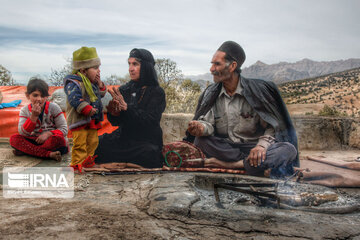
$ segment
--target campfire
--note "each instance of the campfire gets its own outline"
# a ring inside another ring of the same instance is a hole
[[[261,181],[254,181],[253,179],[241,178],[236,179],[234,178],[209,178],[205,176],[197,176],[195,179],[195,185],[199,191],[198,192],[205,198],[212,198],[216,205],[221,208],[225,208],[230,205],[247,205],[270,208],[294,210],[334,214],[345,214],[360,211],[360,205],[356,199],[352,199],[347,196],[340,193],[335,190],[326,187],[287,181],[273,181],[269,180]]]
[[[278,183],[260,183],[250,182],[248,183],[218,183],[214,184],[214,193],[216,201],[220,202],[219,194],[218,189],[221,188],[230,190],[250,195],[257,198],[261,206],[275,205],[278,208],[285,207],[281,205],[296,206],[318,206],[324,203],[331,201],[338,201],[338,194],[331,192],[319,193],[303,192],[299,194],[294,193],[293,191],[289,191],[284,188],[280,188]]]

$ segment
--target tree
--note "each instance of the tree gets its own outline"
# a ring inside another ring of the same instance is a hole
[[[122,85],[126,83],[130,80],[130,78],[129,74],[126,74],[125,77],[120,77],[114,74],[113,74],[109,77],[105,78],[104,83],[107,85]]]
[[[68,59],[67,62],[67,64],[60,69],[58,70],[51,69],[51,72],[49,77],[50,85],[55,86],[63,86],[63,82],[65,77],[70,74],[71,74],[72,70],[72,63],[71,65],[72,59]]]
[[[194,113],[197,103],[197,101],[201,93],[201,88],[199,84],[189,79],[184,79],[180,85],[181,103],[179,106],[178,104],[178,112],[189,113]]]
[[[179,82],[183,79],[183,75],[180,69],[178,69],[176,62],[172,61],[173,60],[162,58],[164,59],[156,59],[156,64],[158,72],[158,77],[160,84],[164,89],[164,90],[170,85],[175,82]]]
[[[178,93],[178,87],[183,77],[181,72],[178,68],[176,62],[172,61],[173,60],[162,58],[164,59],[156,59],[156,66],[158,78],[160,85],[164,90],[166,95],[166,100],[167,106],[165,112],[172,113],[177,111],[177,107],[176,104],[179,104],[181,100]]]
[[[201,89],[199,84],[188,79],[184,79],[182,72],[177,66],[176,62],[169,59],[156,59],[156,64],[158,73],[158,77],[160,85],[164,90],[166,95],[166,100],[167,106],[165,112],[168,113],[193,113],[197,104],[197,100],[201,92]]]
[[[11,72],[1,65],[0,66],[0,85],[5,86],[7,86],[14,85],[14,81],[12,77]]]

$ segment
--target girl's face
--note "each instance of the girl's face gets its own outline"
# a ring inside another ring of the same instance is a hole
[[[32,105],[40,105],[42,109],[43,108],[46,101],[48,97],[42,97],[41,92],[38,90],[35,91],[29,94],[26,94],[27,99],[31,102]]]

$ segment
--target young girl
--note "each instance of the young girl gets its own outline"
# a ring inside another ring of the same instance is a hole
[[[15,150],[13,151],[15,155],[22,155],[26,154],[38,157],[51,158],[60,161],[61,159],[61,154],[64,154],[68,152],[67,132],[67,125],[64,114],[60,108],[56,103],[48,102],[47,99],[49,95],[48,90],[49,88],[46,82],[37,78],[33,78],[28,82],[27,89],[25,94],[30,103],[29,105],[23,107],[20,112],[20,117],[18,127],[19,134],[15,134],[10,137],[10,144]]]

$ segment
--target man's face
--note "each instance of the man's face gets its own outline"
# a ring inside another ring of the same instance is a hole
[[[86,69],[84,73],[87,78],[93,83],[96,83],[100,78],[100,70],[99,66],[95,66],[97,67],[93,67]]]
[[[222,82],[228,79],[230,79],[231,75],[229,68],[226,63],[225,58],[226,53],[221,51],[217,51],[214,55],[211,62],[212,65],[211,66],[210,71],[213,76],[214,82]]]
[[[140,78],[140,73],[141,63],[134,58],[132,57],[131,56],[128,60],[129,67],[129,71],[130,79],[134,81],[138,81]]]

